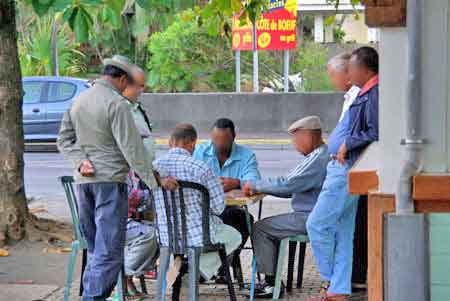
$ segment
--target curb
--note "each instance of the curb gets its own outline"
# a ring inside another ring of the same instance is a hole
[[[249,146],[255,149],[282,150],[292,149],[291,141],[288,139],[262,139],[256,138],[254,139],[236,139],[236,143]],[[55,142],[30,142],[25,144],[25,152],[58,152]],[[169,138],[156,138],[155,141],[157,149],[166,150],[169,146]],[[198,144],[204,143],[208,141],[208,139],[198,139]]]
[[[291,144],[291,140],[287,139],[253,139],[249,138],[251,139],[237,139],[234,141],[238,144],[251,145],[289,145]],[[156,138],[155,141],[157,145],[168,145],[169,139],[167,138]],[[198,139],[197,143],[200,144],[204,143],[210,140],[206,139]]]

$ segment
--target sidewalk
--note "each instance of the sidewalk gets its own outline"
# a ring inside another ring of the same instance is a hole
[[[309,301],[309,297],[318,295],[320,284],[320,280],[312,258],[310,249],[308,247],[305,263],[303,285],[302,289],[293,288],[292,292],[288,294],[286,293],[282,300],[288,300]],[[229,300],[227,286],[208,283],[210,284],[200,285],[200,300],[222,301]],[[249,252],[243,252],[242,259],[244,274],[244,279],[249,280],[251,268],[250,269],[251,258]],[[64,291],[62,287],[46,298],[47,301],[62,301]],[[143,300],[154,300],[153,292],[154,292],[155,281],[151,281],[147,280],[146,282],[150,295]],[[75,282],[73,286],[70,301],[79,301],[78,292],[79,282]],[[361,294],[354,294],[351,299],[353,301],[367,301],[367,297],[365,293]],[[238,300],[249,300],[244,291],[240,291],[236,285],[235,287]],[[294,288],[295,286],[297,272],[295,268],[294,275]],[[286,272],[287,268],[285,268],[283,279],[283,281],[286,281]],[[136,285],[139,290],[140,286],[137,282]],[[185,300],[184,295],[182,295],[181,300]],[[287,267],[287,261],[284,266]]]
[[[64,294],[64,285],[66,277],[66,266],[68,259],[68,253],[58,254],[50,252],[43,252],[43,244],[28,243],[12,248],[10,257],[0,258],[0,292],[0,301],[29,301],[33,300],[62,301]],[[301,290],[294,288],[292,293],[285,296],[283,300],[291,300],[308,301],[308,296],[317,295],[320,284],[320,280],[311,252],[308,246],[305,261],[303,286]],[[209,284],[200,286],[200,300],[229,300],[226,287],[221,285]],[[290,202],[271,197],[264,200],[263,217],[290,211]],[[241,255],[245,281],[249,282],[251,267],[251,252],[243,251]],[[78,296],[79,280],[79,269],[80,263],[78,262],[71,293],[71,300],[81,300]],[[154,290],[154,281],[147,281],[147,287],[151,295],[144,300],[154,300],[152,294]],[[351,300],[360,301],[367,301],[367,294],[355,294]],[[249,300],[240,291],[236,288],[238,300]],[[23,280],[33,281],[33,284],[8,284]],[[256,215],[257,206],[250,206],[250,211]],[[287,263],[284,264],[284,281],[286,281]],[[297,271],[295,266],[294,277],[294,285],[295,287]]]

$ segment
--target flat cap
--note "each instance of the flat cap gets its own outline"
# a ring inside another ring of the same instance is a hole
[[[322,126],[320,118],[317,116],[310,116],[303,118],[295,122],[288,128],[288,132],[291,133],[291,134],[297,130],[321,130]]]
[[[111,58],[108,58],[103,60],[103,65],[105,66],[109,65],[114,66],[122,70],[128,74],[130,76],[132,76],[134,69],[136,66],[127,57],[120,55],[115,55]]]

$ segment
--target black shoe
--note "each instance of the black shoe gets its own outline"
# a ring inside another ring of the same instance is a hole
[[[229,282],[227,282],[227,278],[225,276],[219,275],[215,278],[215,281],[214,279],[215,284],[225,285]]]
[[[254,298],[257,299],[272,299],[273,297],[273,293],[275,288],[273,285],[266,283],[261,283],[263,284],[258,284],[255,288],[255,293]],[[280,294],[279,298],[282,298],[284,294],[285,288],[283,282],[281,284]]]

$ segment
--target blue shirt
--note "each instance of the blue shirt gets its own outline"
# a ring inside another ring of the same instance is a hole
[[[215,151],[213,143],[211,142],[197,146],[193,155],[195,159],[200,160],[208,164],[208,165],[213,171],[216,176],[239,179],[241,183],[252,180],[257,180],[261,178],[258,168],[258,165],[255,154],[249,148],[233,143],[232,150],[229,158],[225,162],[221,168]]]
[[[352,86],[344,95],[344,100],[342,112],[337,125],[329,137],[328,142],[328,149],[330,155],[337,155],[338,152],[341,145],[345,142],[345,138],[350,134],[350,127],[349,129],[350,121],[350,117],[348,112],[349,108],[358,96],[360,92],[360,88],[356,86]]]
[[[346,137],[350,134],[350,130],[349,126],[350,116],[349,111],[346,111],[343,116],[342,120],[340,121],[330,135],[328,139],[328,150],[330,155],[337,155],[338,152],[340,147],[345,141]]]
[[[250,182],[252,188],[259,192],[284,198],[292,197],[292,207],[295,212],[302,212],[308,214],[312,211],[322,188],[326,175],[326,170],[329,159],[328,149],[325,143],[306,156],[302,158],[296,167],[289,172],[286,176],[265,179]]]
[[[180,148],[172,148],[166,155],[154,161],[154,169],[163,177],[171,176],[181,180],[193,182],[201,184],[208,189],[210,196],[210,235],[213,242],[217,231],[217,227],[223,224],[221,220],[218,216],[222,213],[225,207],[225,198],[223,188],[218,178],[214,175],[212,171],[204,162],[194,159],[188,151]],[[187,242],[188,246],[203,246],[202,211],[201,197],[200,192],[187,188],[184,192],[184,200],[186,207],[187,232]],[[157,214],[157,221],[160,238],[160,244],[167,247],[169,243],[166,214],[162,190],[159,188],[154,191],[155,206]],[[180,195],[177,194],[177,200]]]

